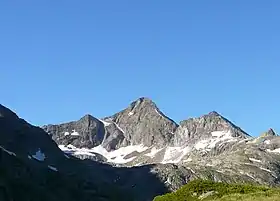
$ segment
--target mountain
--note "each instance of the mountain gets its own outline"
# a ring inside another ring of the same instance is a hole
[[[127,166],[161,163],[178,163],[187,160],[189,154],[208,150],[214,150],[216,144],[224,144],[223,148],[219,150],[215,148],[217,155],[237,140],[252,138],[248,134],[215,111],[197,118],[191,118],[183,121],[178,124],[163,114],[153,101],[148,98],[143,97],[134,101],[125,109],[111,116],[100,119],[88,115],[75,122],[71,122],[58,125],[52,125],[44,126],[43,129],[50,134],[60,147],[64,151],[82,159],[87,158],[98,161]],[[89,123],[83,123],[85,119],[90,119]]]
[[[130,104],[129,107],[122,111],[109,117],[104,118],[104,121],[108,122],[112,122],[116,124],[122,131],[124,135],[124,140],[121,146],[134,145],[142,144],[144,146],[149,146],[156,145],[160,147],[167,145],[171,141],[178,126],[175,122],[164,115],[159,109],[153,101],[148,98],[142,97],[135,101]]]
[[[228,136],[235,137],[239,137],[243,139],[246,138],[250,137],[249,135],[238,127],[228,120],[215,111],[213,111],[208,114],[198,118],[191,118],[180,122],[180,126],[177,130],[176,135],[175,133],[174,145],[177,146],[181,146],[187,143],[191,143],[196,142],[200,140],[207,139],[210,137],[214,136],[219,137],[217,136],[224,134],[221,132],[228,133]]]
[[[100,119],[98,119],[90,115],[86,115],[79,120],[61,124],[59,125],[46,125],[42,127],[60,147],[63,150],[80,158],[89,158],[100,161],[116,162],[117,161],[131,161],[127,158],[114,156],[119,152],[117,151],[115,155],[111,152],[118,150],[124,152],[120,154],[126,154],[127,150],[131,150],[137,154],[148,147],[153,146],[159,148],[168,145],[174,137],[175,132],[178,126],[175,122],[164,115],[152,100],[142,97],[133,102],[125,109],[111,116]]]
[[[187,119],[177,124],[161,112],[154,102],[146,98],[140,98],[132,103],[125,109],[111,116],[99,119],[87,114],[79,120],[57,125],[47,125],[42,128],[34,127],[0,104],[0,174],[0,195],[7,200],[38,200],[39,194],[45,195],[46,200],[78,200],[82,201],[91,200],[120,200],[143,201],[151,200],[157,195],[176,190],[185,184],[193,180],[200,179],[212,180],[218,182],[248,182],[273,186],[280,186],[280,137],[271,129],[256,138],[252,137],[237,126],[216,112],[211,112],[200,117]],[[24,190],[19,186],[25,186]]]
[[[40,128],[33,126],[2,105],[0,105],[0,201],[57,201],[61,200],[98,201],[117,201],[121,200],[134,201],[142,201],[151,200],[155,196],[167,192],[167,188],[155,175],[150,172],[151,166],[132,168],[117,168],[90,160],[80,160],[72,156],[67,153],[63,153],[52,139],[50,135]],[[89,119],[83,119],[82,122],[89,122]]]
[[[81,158],[88,158],[119,167],[127,167],[138,168],[149,166],[150,172],[157,176],[162,183],[170,190],[175,190],[192,180],[200,178],[226,182],[250,182],[269,185],[279,185],[280,162],[280,139],[272,129],[259,137],[255,138],[251,136],[226,118],[214,111],[196,118],[191,118],[181,121],[179,125],[163,114],[152,100],[145,98],[140,98],[133,102],[125,109],[111,116],[99,119],[95,118],[95,121],[102,122],[104,130],[103,139],[98,141],[95,147],[89,147],[73,146],[75,144],[56,141],[62,150],[75,156]],[[90,157],[90,155],[94,155],[103,156],[102,160]],[[57,134],[46,130],[52,135],[54,140]],[[67,132],[67,130],[61,130],[61,134]],[[79,129],[75,127],[70,129]]]

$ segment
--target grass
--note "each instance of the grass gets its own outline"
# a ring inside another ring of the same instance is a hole
[[[202,201],[200,200],[209,201],[268,201],[280,201],[280,189],[276,188],[271,188],[264,186],[259,186],[251,184],[230,184],[218,182],[209,181],[205,180],[195,180],[190,182],[175,192],[160,196],[155,197],[153,201]]]

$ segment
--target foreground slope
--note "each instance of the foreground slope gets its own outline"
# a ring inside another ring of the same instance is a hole
[[[264,186],[260,186],[249,184],[237,184],[217,183],[212,181],[202,180],[196,180],[194,181],[190,182],[175,192],[160,196],[155,197],[153,201],[197,201],[201,200],[210,201],[214,200],[217,201],[253,201],[251,200],[258,201],[266,201],[264,200],[273,201],[280,201],[280,188],[271,188]]]

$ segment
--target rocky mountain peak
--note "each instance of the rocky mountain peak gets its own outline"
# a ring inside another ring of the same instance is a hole
[[[249,135],[217,112],[213,111],[209,113],[200,117],[194,118],[190,118],[181,122],[180,123],[180,127],[177,129],[175,137],[174,142],[177,145],[182,145],[190,141],[198,141],[204,139],[210,138],[213,136],[213,132],[219,131],[217,132],[231,133],[229,134],[233,137],[238,137],[245,138],[249,137]]]
[[[150,99],[146,97],[141,97],[131,103],[129,107],[130,109],[131,107],[131,110],[138,108],[136,107],[141,108],[157,108],[156,104]]]
[[[91,115],[89,114],[84,115],[82,118],[80,118],[79,122],[88,122],[86,123],[95,122],[99,122],[99,120]]]
[[[120,112],[113,115],[103,119],[106,121],[111,121],[115,123],[123,132],[125,137],[125,142],[132,145],[141,144],[148,146],[155,144],[162,146],[166,145],[170,142],[172,138],[174,133],[178,126],[175,122],[163,114],[152,100],[146,97],[142,97],[132,102],[126,109],[125,109]]]
[[[216,111],[212,111],[207,115],[210,116],[222,116]]]
[[[276,132],[271,128],[269,130],[265,132],[261,135],[262,137],[273,136],[277,136]]]

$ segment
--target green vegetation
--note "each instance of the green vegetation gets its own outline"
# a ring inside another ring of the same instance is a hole
[[[280,201],[280,189],[254,185],[250,184],[231,184],[202,180],[195,180],[190,182],[175,192],[160,196],[155,197],[153,201],[202,201],[200,200],[209,201],[213,200],[218,201]]]

